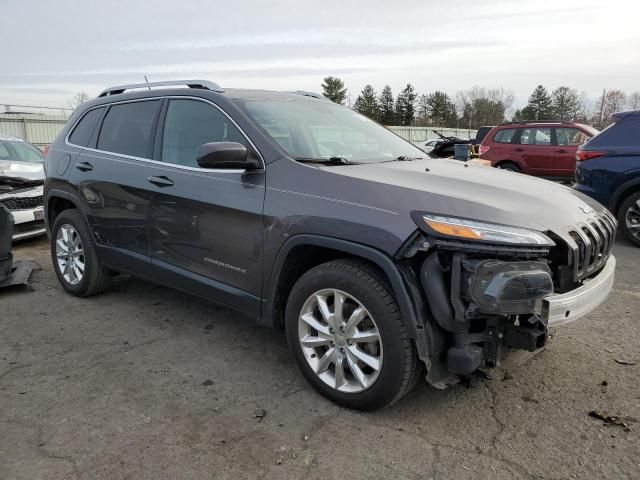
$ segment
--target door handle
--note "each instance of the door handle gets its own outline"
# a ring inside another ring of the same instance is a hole
[[[167,177],[165,176],[152,176],[147,179],[150,183],[151,183],[157,186],[162,187],[173,186],[174,182]]]
[[[76,166],[77,169],[83,172],[92,171],[94,167],[93,166],[91,163],[87,162],[79,162]]]
[[[517,147],[519,148],[515,148],[514,151],[517,152],[522,152],[523,150],[523,148]]]
[[[556,153],[567,153],[567,151],[563,149],[558,149],[560,150],[556,150]]]

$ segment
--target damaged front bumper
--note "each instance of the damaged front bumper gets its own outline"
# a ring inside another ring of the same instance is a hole
[[[550,327],[556,326],[571,322],[589,313],[601,304],[608,296],[613,286],[615,275],[616,259],[612,254],[608,259],[603,269],[594,277],[586,281],[584,285],[572,291],[562,294],[553,294],[542,299],[541,316],[542,320]]]

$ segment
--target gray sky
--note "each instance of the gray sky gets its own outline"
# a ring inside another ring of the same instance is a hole
[[[149,1],[69,0],[0,0],[0,103],[60,106],[80,90],[93,96],[109,85],[142,81],[145,73],[150,80],[204,78],[232,87],[319,91],[324,75],[341,76],[353,98],[369,82],[379,91],[388,82],[396,93],[409,81],[422,93],[438,89],[454,95],[458,90],[478,86],[512,88],[520,105],[539,82],[551,89],[565,84],[596,97],[605,87],[633,91],[640,90],[640,0],[538,0],[526,2],[514,0],[380,1],[251,1],[153,0]]]

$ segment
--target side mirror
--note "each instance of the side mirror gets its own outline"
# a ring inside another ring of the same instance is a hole
[[[244,169],[248,170],[260,168],[261,164],[257,158],[249,158],[247,149],[244,145],[234,142],[212,142],[203,144],[198,150],[197,155],[197,163],[201,168],[216,169]]]

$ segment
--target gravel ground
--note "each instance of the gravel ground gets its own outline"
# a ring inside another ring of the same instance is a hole
[[[638,322],[640,307],[640,251],[620,240],[615,250],[618,262],[616,287],[605,304],[586,318],[557,330],[547,350],[517,367],[492,372],[493,380],[474,379],[469,389],[459,385],[442,392],[423,384],[388,410],[367,415],[337,407],[311,390],[296,368],[281,333],[257,326],[237,313],[169,289],[127,277],[119,277],[114,288],[100,296],[84,300],[64,294],[52,272],[46,239],[20,243],[15,249],[17,259],[35,259],[44,267],[32,275],[32,287],[0,292],[0,479],[167,479],[340,478],[359,479],[518,478],[640,478],[640,332]],[[622,417],[630,430],[589,417],[591,409]],[[637,365],[620,365],[616,360],[636,361]]]

